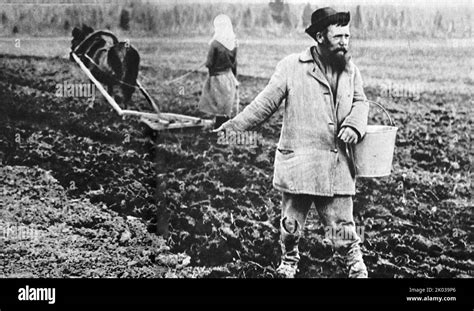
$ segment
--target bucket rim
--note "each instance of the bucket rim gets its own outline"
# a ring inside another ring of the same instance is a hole
[[[367,174],[361,173],[360,176],[357,172],[356,174],[356,177],[359,178],[374,178],[387,177],[391,175],[391,172],[386,172],[388,173],[383,172],[385,173],[375,173],[371,174],[365,173]]]
[[[398,131],[399,127],[388,125],[367,125],[366,134],[374,134],[390,132]],[[374,129],[376,128],[380,129],[375,131],[370,131],[370,129]]]

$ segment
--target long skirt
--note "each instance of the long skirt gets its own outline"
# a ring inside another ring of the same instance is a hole
[[[200,111],[216,116],[222,116],[231,117],[238,113],[239,98],[238,89],[238,82],[231,70],[218,75],[208,76],[203,86],[202,93],[198,107]]]

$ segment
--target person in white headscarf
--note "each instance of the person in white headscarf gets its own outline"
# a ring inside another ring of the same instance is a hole
[[[239,83],[236,78],[237,72],[237,41],[230,18],[227,15],[221,14],[214,19],[214,35],[212,39],[209,43],[210,47],[205,65],[208,69],[209,75],[204,84],[200,101],[198,106],[201,111],[215,116],[215,122],[214,127],[217,128],[238,112],[239,99],[238,90]]]

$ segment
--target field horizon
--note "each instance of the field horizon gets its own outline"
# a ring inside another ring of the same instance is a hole
[[[471,95],[474,82],[473,66],[466,68],[465,59],[473,56],[474,38],[466,40],[456,39],[418,40],[386,39],[363,39],[353,38],[350,43],[354,61],[361,71],[366,86],[379,88],[390,83],[409,85],[420,90],[434,90],[441,94],[455,92]],[[204,36],[172,37],[128,37],[117,34],[120,40],[129,39],[131,44],[135,46],[141,55],[141,67],[153,67],[158,74],[162,70],[171,70],[181,74],[193,69],[206,58],[209,38]],[[239,38],[239,75],[267,79],[271,76],[278,61],[290,54],[297,53],[314,44],[312,39],[304,35],[299,37],[276,40],[272,38],[244,37]],[[0,37],[0,49],[3,54],[69,58],[70,38],[65,36],[40,38],[25,36],[14,37]],[[205,68],[200,68],[199,72],[206,73]]]

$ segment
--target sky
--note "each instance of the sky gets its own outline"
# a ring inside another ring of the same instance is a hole
[[[474,9],[474,0],[412,0],[408,1],[404,0],[285,0],[285,2],[292,3],[310,3],[320,7],[324,5],[332,6],[345,5],[399,5],[408,6],[412,5],[417,6],[469,6]],[[188,3],[192,2],[207,3],[217,3],[221,2],[234,3],[268,3],[269,0],[193,0],[148,0],[149,2],[168,3]]]

